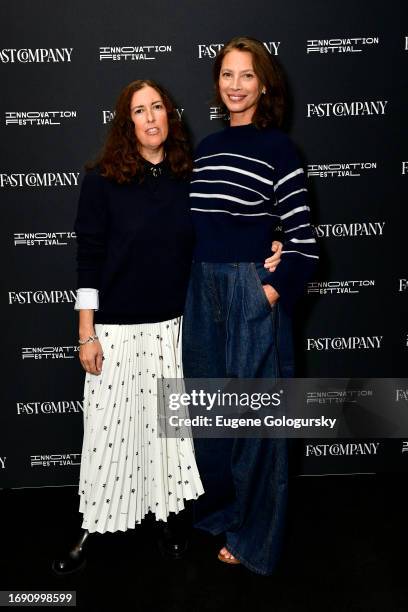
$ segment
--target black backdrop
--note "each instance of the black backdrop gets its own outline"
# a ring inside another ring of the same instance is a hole
[[[279,59],[287,74],[292,100],[289,128],[309,171],[314,220],[321,240],[322,261],[317,280],[309,285],[299,309],[297,336],[299,376],[405,377],[408,346],[407,306],[408,274],[405,249],[408,158],[405,114],[407,106],[408,25],[403,2],[358,1],[288,0],[271,2],[234,0],[196,2],[151,0],[147,3],[97,1],[61,3],[48,0],[2,0],[0,60],[2,91],[0,106],[1,163],[0,184],[2,219],[1,259],[3,263],[0,307],[3,324],[2,400],[0,414],[0,487],[16,487],[76,484],[81,447],[82,374],[76,356],[76,317],[73,312],[75,276],[73,223],[84,162],[94,157],[102,142],[117,94],[124,85],[136,78],[154,78],[170,89],[195,141],[221,127],[218,110],[211,105],[211,66],[218,46],[234,35],[247,34],[260,38]],[[312,441],[301,446],[298,469],[299,474],[348,473],[407,469],[408,445],[404,440]]]

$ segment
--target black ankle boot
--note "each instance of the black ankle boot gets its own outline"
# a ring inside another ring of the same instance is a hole
[[[86,530],[81,532],[81,536],[77,543],[69,552],[65,558],[53,561],[52,566],[53,572],[59,575],[65,575],[73,573],[82,569],[86,565],[85,544],[90,533]]]
[[[183,558],[188,548],[188,539],[190,527],[189,521],[184,510],[181,513],[175,514],[171,513],[168,518],[167,522],[161,521],[158,522],[158,544],[161,554],[166,558],[177,560]]]

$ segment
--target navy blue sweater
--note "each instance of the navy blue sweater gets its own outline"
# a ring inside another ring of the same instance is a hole
[[[95,312],[95,323],[128,324],[164,321],[182,315],[183,311],[191,264],[193,232],[189,210],[188,182],[175,179],[162,163],[154,167],[163,169],[162,176],[155,177],[148,172],[142,185],[135,180],[128,184],[120,185],[103,177],[96,171],[87,174],[82,183],[75,229],[77,234],[78,288],[95,288],[99,290],[99,310]]]
[[[190,192],[190,200],[196,241],[194,255],[194,261],[219,262],[262,262],[271,255],[271,243],[278,228],[282,231],[284,246],[280,265],[263,280],[263,284],[270,284],[278,291],[282,305],[290,311],[303,290],[315,267],[318,257],[314,230],[311,224],[304,171],[293,144],[287,135],[276,129],[259,130],[252,124],[242,126],[230,127],[207,137],[201,142],[196,151],[194,172]]]

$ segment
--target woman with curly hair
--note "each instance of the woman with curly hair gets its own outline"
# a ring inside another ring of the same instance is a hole
[[[85,545],[90,533],[125,531],[135,527],[149,512],[162,524],[162,549],[175,559],[183,554],[186,543],[177,515],[185,508],[185,500],[195,499],[204,492],[195,461],[192,439],[166,438],[157,436],[157,378],[182,378],[180,327],[191,263],[193,236],[188,205],[189,175],[192,167],[189,144],[173,103],[166,91],[153,81],[137,80],[125,87],[119,97],[114,118],[103,152],[83,180],[75,226],[78,245],[78,293],[80,361],[86,372],[84,396],[84,436],[80,475],[80,511],[83,515],[82,532],[78,542],[66,557],[52,563],[55,573],[67,574],[79,569],[85,563]]]

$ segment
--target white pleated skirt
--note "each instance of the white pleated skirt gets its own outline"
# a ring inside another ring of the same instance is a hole
[[[156,519],[166,521],[170,512],[178,512],[184,508],[184,500],[195,499],[204,492],[196,464],[192,437],[166,438],[157,436],[157,378],[182,378],[181,341],[180,334],[181,318],[158,323],[129,325],[96,324],[96,329],[104,354],[102,373],[98,376],[86,374],[84,394],[84,434],[79,484],[80,510],[83,515],[82,527],[90,532],[123,531],[134,527],[151,511]]]

